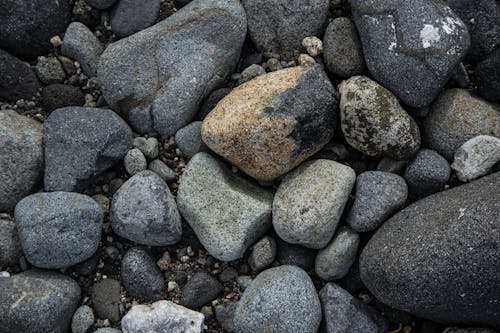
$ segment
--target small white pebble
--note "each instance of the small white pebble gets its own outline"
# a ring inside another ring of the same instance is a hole
[[[56,35],[57,36],[53,36],[50,40],[50,42],[52,46],[57,48],[58,47],[62,45],[62,41],[60,36]]]
[[[310,55],[304,54],[300,54],[298,58],[298,62],[300,66],[307,66],[315,64],[316,62]]]
[[[168,284],[167,288],[169,292],[171,292],[175,290],[177,286],[177,283],[174,281],[169,281]]]
[[[314,36],[310,37],[305,37],[302,42],[302,46],[305,48],[309,55],[313,57],[317,56],[323,52],[323,44],[321,40],[317,37]]]
[[[3,272],[0,272],[0,277],[5,278],[9,277],[11,276],[9,272],[5,271],[1,271]]]

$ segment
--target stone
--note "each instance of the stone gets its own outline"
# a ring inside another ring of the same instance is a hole
[[[278,246],[277,259],[281,265],[293,265],[301,268],[307,270],[313,266],[314,264],[317,251],[312,249],[297,245],[288,243],[278,239],[277,244]]]
[[[0,49],[0,73],[3,73],[0,76],[0,98],[8,102],[15,102],[20,99],[24,99],[28,100],[35,97],[41,85],[36,75],[34,70],[30,68],[29,64],[23,62],[7,52]]]
[[[11,110],[0,110],[0,212],[5,212],[13,210],[18,201],[36,190],[38,183],[42,176],[43,169],[42,124],[25,116],[20,115],[16,112]]]
[[[376,171],[378,171],[392,173],[399,175],[402,175],[406,167],[407,161],[402,161],[394,160],[390,158],[384,157],[378,163]]]
[[[42,56],[38,57],[38,61],[36,65],[36,71],[37,75],[41,82],[48,85],[48,84],[61,83],[65,80],[66,76],[62,65],[56,57],[46,57]]]
[[[85,0],[85,2],[89,4],[89,5],[98,9],[106,9],[112,6],[118,0]]]
[[[101,56],[98,67],[98,78],[101,84],[104,96],[111,108],[122,113],[137,133],[144,134],[158,133],[163,137],[174,135],[177,130],[188,124],[195,115],[203,98],[227,79],[237,65],[246,33],[246,20],[244,10],[238,0],[195,0],[171,16],[155,25],[109,45]]]
[[[300,54],[298,58],[298,64],[301,66],[310,66],[315,64],[316,62],[314,58],[307,54]]]
[[[301,42],[305,37],[321,35],[324,23],[327,17],[329,5],[329,0],[311,0],[303,1],[295,0],[291,1],[281,0],[244,0],[242,1],[247,17],[249,34],[257,49],[262,52],[270,52],[279,54],[286,58],[293,58],[295,52],[301,49]]]
[[[46,191],[80,191],[90,184],[94,177],[100,174],[120,161],[132,146],[133,137],[130,129],[123,119],[110,110],[84,107],[67,107],[53,111],[45,121],[44,126],[45,165],[44,186]]]
[[[174,198],[165,182],[157,175],[151,171],[143,171],[132,177],[123,184],[113,197],[111,207],[110,218],[111,226],[116,234],[122,237],[133,241],[140,244],[154,246],[163,246],[175,244],[181,239],[182,231],[181,218]]]
[[[479,94],[484,98],[490,101],[498,103],[500,102],[500,97],[498,92],[500,91],[500,50],[498,50],[493,52],[490,56],[476,66],[474,74]]]
[[[204,316],[200,313],[186,308],[169,301],[161,300],[149,305],[134,305],[131,309],[122,319],[121,324],[123,333],[138,333],[142,332],[155,333],[180,332],[187,333],[203,333],[203,326]]]
[[[223,283],[229,282],[237,278],[238,276],[238,271],[232,267],[226,267],[219,275],[219,280]]]
[[[158,159],[151,161],[149,164],[148,169],[154,172],[161,177],[164,181],[169,182],[176,180],[176,173],[171,169],[162,161],[159,159]]]
[[[161,1],[159,0],[120,0],[112,9],[110,13],[110,21],[111,29],[118,37],[125,37],[145,29],[154,24],[159,14]]]
[[[295,266],[280,266],[268,269],[259,274],[245,291],[237,305],[234,317],[235,331],[242,333],[265,332],[294,332],[313,333],[317,332],[321,321],[321,305],[312,281],[305,271]]]
[[[119,281],[109,278],[95,282],[90,289],[90,296],[96,316],[101,319],[109,319],[113,323],[118,323],[120,320],[121,289]]]
[[[19,263],[19,259],[23,254],[21,244],[17,232],[16,227],[14,222],[8,220],[0,219],[0,267],[5,266],[13,266]]]
[[[405,0],[396,2],[384,0],[353,0],[351,6],[354,20],[361,39],[364,57],[368,68],[374,79],[397,96],[406,105],[417,108],[428,106],[435,98],[448,80],[456,66],[461,62],[470,46],[470,37],[466,26],[454,12],[442,1],[438,2],[423,0]]]
[[[196,120],[201,121],[203,121],[207,114],[217,105],[219,101],[227,95],[232,89],[228,88],[222,88],[215,90],[211,93],[208,96],[202,104],[198,113],[196,117]]]
[[[48,192],[33,194],[23,199],[16,205],[15,212],[16,226],[24,253],[28,261],[39,268],[56,269],[68,267],[88,259],[96,252],[101,238],[101,232],[103,221],[103,213],[98,204],[91,198],[83,194],[64,192]]]
[[[457,149],[468,140],[479,135],[488,135],[500,137],[500,112],[496,110],[493,106],[481,99],[472,96],[468,91],[461,89],[450,89],[444,91],[433,104],[429,114],[425,119],[423,123],[423,141],[427,147],[436,151],[447,159],[452,160]]]
[[[88,277],[96,273],[97,271],[100,259],[100,252],[99,250],[94,253],[94,255],[84,261],[73,266],[72,265],[72,270],[78,274],[79,275],[86,277]]]
[[[165,297],[166,296],[164,291],[165,283],[162,273],[156,264],[151,254],[146,250],[139,248],[132,248],[126,252],[122,260],[121,267],[121,276],[122,284],[129,296],[140,301],[146,302],[155,301]]]
[[[323,42],[318,37],[312,36],[310,37],[305,37],[302,41],[302,45],[306,50],[308,54],[312,57],[316,57],[317,56],[323,52]]]
[[[182,289],[182,294],[180,304],[188,308],[195,310],[210,302],[223,294],[224,288],[220,282],[216,278],[205,272],[199,272],[194,274],[192,278],[188,280],[186,284]]]
[[[200,121],[195,121],[184,127],[178,130],[175,135],[175,142],[177,146],[185,157],[189,159],[199,152],[204,151],[208,151],[208,149],[202,140],[201,132],[202,122]]]
[[[42,103],[45,111],[49,113],[57,109],[70,106],[83,106],[85,102],[85,98],[83,93],[78,87],[62,84],[53,84],[45,87],[42,92]]]
[[[233,173],[221,162],[204,152],[195,155],[187,165],[180,180],[177,196],[177,203],[181,214],[194,231],[196,235],[209,254],[220,260],[229,261],[242,257],[246,249],[260,238],[271,226],[271,215],[273,194],[270,190],[264,189]]]
[[[451,171],[450,166],[444,157],[432,150],[422,149],[417,154],[413,160],[409,162],[405,171],[404,176],[409,188],[410,193],[418,197],[424,197],[442,190],[449,179]]]
[[[356,180],[356,189],[355,200],[346,220],[350,227],[357,232],[366,232],[374,230],[393,214],[405,207],[408,196],[408,188],[404,179],[400,176],[389,172],[371,171],[360,173]]]
[[[261,66],[257,64],[253,64],[242,71],[240,79],[238,81],[238,85],[240,85],[257,77],[266,74],[266,73],[265,69]]]
[[[82,69],[83,73],[89,77],[95,77],[97,73],[97,64],[100,56],[104,49],[101,43],[93,33],[83,24],[79,22],[72,22],[66,30],[61,50],[63,55],[75,60],[79,63]]]
[[[80,302],[80,288],[74,280],[60,273],[48,271],[30,270],[5,278],[0,278],[0,319],[2,332],[15,332],[32,333],[45,332],[64,333],[68,331],[73,314]]]
[[[497,331],[491,329],[485,328],[463,328],[449,327],[444,330],[443,333],[496,333]]]
[[[82,305],[77,309],[73,315],[71,325],[71,333],[86,333],[90,328],[93,324],[95,319],[93,311],[88,305]]]
[[[324,58],[326,66],[331,73],[337,76],[345,78],[361,74],[365,71],[366,66],[358,33],[354,24],[348,17],[339,17],[330,22],[326,30],[323,38],[324,50]]]
[[[333,137],[336,120],[337,102],[334,89],[326,74],[319,65],[304,67],[294,67],[277,71],[260,76],[235,88],[224,98],[217,105],[203,121],[202,138],[209,148],[255,179],[267,181],[272,180],[284,174],[318,151]]]
[[[104,328],[99,328],[92,333],[122,333],[122,331],[118,329],[106,327]]]
[[[500,139],[491,136],[481,135],[471,139],[466,142],[456,151],[453,163],[450,167],[456,171],[457,177],[464,182],[470,181],[487,174],[491,172],[493,166],[500,161]]]
[[[328,283],[323,287],[319,293],[319,297],[322,305],[324,320],[324,328],[323,332],[328,333],[349,333],[353,332],[376,333],[384,333],[388,331],[389,325],[386,319],[374,309],[355,298],[351,294],[334,283]]]
[[[50,0],[16,1],[10,0],[0,2],[0,48],[20,58],[27,60],[35,60],[37,56],[48,53],[51,45],[49,40],[54,36],[63,33],[70,21],[72,7],[68,1]]]
[[[140,137],[136,137],[134,140],[134,147],[138,148],[145,156],[146,157],[150,159],[154,159],[158,157],[159,155],[160,145],[159,140],[153,137],[148,138]]]
[[[252,251],[248,259],[248,263],[251,268],[254,272],[259,272],[271,265],[274,261],[277,251],[277,246],[275,240],[269,236],[265,236],[260,240],[253,246]]]
[[[140,149],[135,148],[128,151],[124,159],[124,163],[125,169],[129,175],[133,176],[147,169],[147,161],[144,155]]]
[[[234,321],[233,319],[235,310],[236,310],[237,303],[233,302],[229,302],[227,303],[223,303],[215,306],[215,315],[218,322],[225,331],[230,332],[234,332]]]
[[[408,159],[416,153],[420,146],[420,134],[418,125],[401,106],[396,98],[391,92],[375,82],[364,76],[355,76],[341,83],[339,89],[341,96],[340,106],[341,128],[348,143],[356,149],[369,156],[378,157],[388,157],[398,160]]]
[[[499,278],[498,271],[500,230],[497,226],[500,207],[500,193],[497,186],[500,181],[500,172],[464,185],[429,196],[412,204],[395,215],[383,224],[373,236],[363,250],[360,260],[360,271],[362,280],[377,299],[393,308],[409,312],[416,316],[444,323],[469,323],[500,328],[500,305],[497,301]]]

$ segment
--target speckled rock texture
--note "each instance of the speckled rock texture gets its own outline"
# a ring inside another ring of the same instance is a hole
[[[457,176],[461,181],[465,182],[473,180],[481,176],[488,174],[496,163],[500,161],[500,139],[491,136],[481,135],[468,140],[460,147],[455,154],[453,163],[450,167],[456,171]]]
[[[13,266],[18,263],[20,258],[23,254],[22,248],[19,239],[14,221],[0,219],[0,266]]]
[[[79,62],[80,65],[83,71],[87,76],[92,77],[96,76],[98,60],[104,49],[101,43],[88,27],[81,23],[77,22],[73,22],[68,27],[64,35],[64,40],[61,49],[61,53],[66,56]]]
[[[30,99],[35,96],[38,90],[42,86],[34,70],[26,63],[20,60],[14,56],[0,49],[0,71],[2,74],[0,77],[0,98],[10,102],[15,102],[20,99]]]

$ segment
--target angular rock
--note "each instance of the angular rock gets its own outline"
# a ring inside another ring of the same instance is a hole
[[[341,128],[348,143],[356,149],[369,156],[378,157],[382,156],[400,160],[408,159],[418,151],[420,144],[420,132],[416,123],[401,106],[396,98],[391,92],[375,82],[364,76],[355,76],[341,83],[339,89],[341,96],[340,106],[341,122]]]
[[[198,309],[223,294],[224,288],[220,282],[216,278],[209,274],[204,272],[199,272],[194,274],[192,278],[185,285],[182,290],[181,300],[180,304],[191,309]]]
[[[85,102],[85,98],[83,93],[79,87],[61,84],[53,84],[48,86],[44,87],[42,94],[42,101],[44,109],[48,113],[60,108],[71,106],[83,106]]]
[[[405,0],[401,1],[381,0],[355,0],[351,2],[354,21],[358,29],[363,47],[363,51],[367,66],[374,79],[396,95],[403,103],[413,107],[424,107],[429,105],[434,99],[448,80],[453,71],[466,54],[470,45],[470,37],[466,26],[454,12],[443,2],[438,2],[423,0]]]
[[[30,99],[36,95],[41,85],[33,69],[30,68],[29,64],[23,62],[12,55],[0,49],[0,73],[3,73],[0,76],[0,98],[9,102],[15,102],[20,99]]]
[[[107,47],[100,59],[98,69],[98,78],[101,83],[105,99],[113,109],[122,113],[136,131],[142,134],[156,132],[165,137],[173,135],[180,128],[186,125],[195,115],[202,100],[212,90],[223,83],[236,66],[246,33],[246,20],[244,10],[238,0],[196,0],[173,15],[151,27],[114,43]]]
[[[500,161],[500,139],[490,136],[482,135],[473,138],[469,140],[460,147],[455,154],[454,160],[451,166],[453,170],[455,170],[459,179],[464,182],[472,180],[489,173],[495,164]]]
[[[275,195],[273,203],[273,227],[280,238],[289,243],[300,245],[315,249],[320,249],[326,246],[333,236],[356,178],[354,170],[347,166],[330,160],[315,160],[304,164],[284,177]]]
[[[253,271],[258,272],[262,270],[272,264],[276,256],[277,250],[277,246],[275,241],[271,236],[266,236],[260,240],[253,246],[252,251],[248,259],[248,262]]]
[[[18,263],[20,258],[23,254],[22,249],[15,225],[15,223],[11,221],[0,219],[0,266],[12,266]]]
[[[405,171],[404,176],[411,194],[412,194],[418,197],[424,197],[442,190],[449,179],[451,171],[450,166],[444,157],[432,150],[422,149],[417,154],[413,160],[408,165]]]
[[[246,249],[260,238],[271,226],[271,214],[273,194],[270,190],[263,189],[234,174],[221,162],[206,153],[198,153],[190,161],[185,169],[180,181],[177,197],[177,201],[180,212],[194,231],[202,244],[211,255],[220,260],[229,261],[242,257]]]
[[[202,140],[201,133],[202,121],[195,121],[184,127],[178,130],[175,136],[175,142],[177,146],[185,157],[189,159],[193,157],[197,153],[203,151],[208,151],[208,149]]]
[[[46,191],[81,191],[90,183],[95,176],[103,172],[121,160],[131,146],[133,139],[131,130],[123,120],[111,110],[82,107],[67,107],[53,111],[44,123],[45,168],[44,183]]]
[[[467,184],[429,196],[409,206],[395,215],[382,225],[364,248],[360,261],[361,279],[377,299],[394,308],[406,311],[418,316],[445,323],[470,323],[500,328],[500,305],[497,301],[500,295],[497,287],[500,282],[498,271],[500,236],[498,225],[498,213],[500,209],[500,193],[497,188],[500,181],[500,172]]]
[[[335,97],[335,90],[320,65],[306,67],[293,67],[260,76],[236,88],[223,98],[204,120],[202,128],[202,137],[207,146],[249,175],[259,180],[272,180],[284,174],[321,149],[333,136],[336,121],[337,101]]]
[[[475,73],[474,71],[476,83],[478,87],[478,91],[481,96],[490,101],[500,103],[500,93],[499,95],[500,87],[500,50],[496,50],[487,58],[476,66]]]
[[[125,37],[149,27],[154,24],[158,16],[160,9],[161,0],[120,0],[112,9],[110,13],[110,21],[111,29],[118,37]]]
[[[97,317],[101,319],[109,319],[112,323],[116,323],[120,321],[121,289],[119,281],[108,278],[106,279],[100,280],[94,283],[90,289],[90,297]]]

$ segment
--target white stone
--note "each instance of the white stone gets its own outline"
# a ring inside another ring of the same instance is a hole
[[[317,56],[323,52],[323,45],[322,40],[317,37],[314,36],[310,37],[305,37],[302,42],[302,46],[305,48],[309,55],[313,57]]]
[[[466,182],[487,174],[491,171],[491,169],[500,159],[500,139],[492,136],[485,135],[481,135],[473,138],[464,143],[455,153],[453,164],[451,165],[452,169],[456,171],[458,177],[461,181]]]

